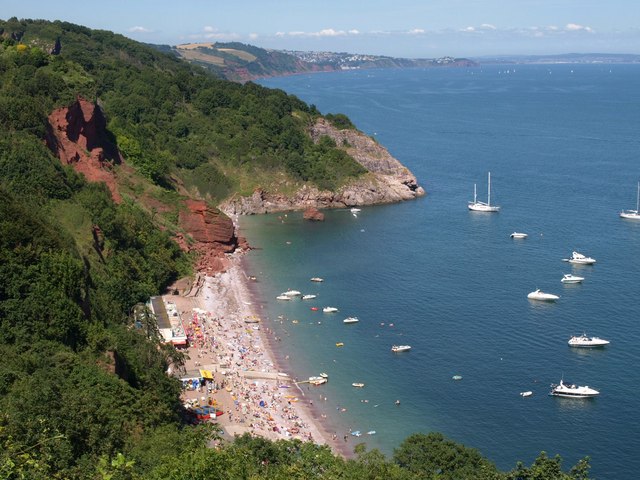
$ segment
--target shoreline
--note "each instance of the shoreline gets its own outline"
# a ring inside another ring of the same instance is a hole
[[[228,267],[224,272],[205,277],[203,286],[192,295],[163,295],[164,303],[175,303],[190,340],[183,374],[194,376],[200,369],[211,372],[212,380],[200,388],[183,390],[182,400],[185,405],[212,405],[224,412],[215,422],[223,429],[222,438],[230,440],[236,435],[248,433],[274,440],[295,438],[329,446],[333,453],[347,458],[353,455],[352,444],[328,432],[319,409],[313,405],[313,401],[295,381],[287,364],[286,346],[276,340],[271,321],[263,310],[265,304],[256,285],[249,279],[248,272],[251,268],[244,251],[227,255]]]

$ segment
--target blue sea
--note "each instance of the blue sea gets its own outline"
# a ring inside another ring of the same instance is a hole
[[[444,69],[374,70],[306,75],[264,80],[261,84],[294,94],[325,113],[346,113],[361,130],[376,139],[413,172],[429,194],[413,202],[364,208],[356,217],[347,209],[327,211],[325,223],[304,222],[299,212],[242,218],[240,227],[255,248],[247,258],[263,301],[263,317],[280,338],[287,366],[300,379],[326,371],[330,383],[304,391],[326,417],[327,429],[341,437],[351,429],[377,433],[347,440],[350,447],[361,441],[390,455],[409,433],[437,431],[482,453],[506,471],[521,461],[529,465],[541,451],[563,456],[565,469],[587,455],[591,457],[593,477],[617,479],[635,478],[640,468],[640,295],[640,223],[618,218],[621,209],[635,208],[640,167],[640,65],[539,65]],[[562,380],[599,389],[600,396],[590,401],[549,397],[550,384]],[[492,201],[503,207],[498,214],[473,213],[466,209],[476,183],[480,200],[487,197],[487,172],[491,171]],[[609,347],[588,351],[569,348],[567,338],[584,332],[611,340]],[[319,295],[316,300],[281,302],[274,297],[289,288]],[[561,261],[575,250],[598,259],[594,266],[577,266]],[[555,304],[528,301],[526,294],[538,288],[561,296]],[[565,286],[560,281],[564,272],[586,277],[583,284]],[[393,344],[410,344],[412,351],[396,355],[389,350]],[[513,231],[527,232],[527,240],[510,239]],[[361,322],[345,326],[342,319],[356,315]],[[324,305],[340,308],[336,314],[322,314]],[[323,284],[308,281],[315,275],[324,278]],[[530,389],[534,395],[524,399],[519,393]],[[366,383],[364,388],[351,387],[352,382]]]

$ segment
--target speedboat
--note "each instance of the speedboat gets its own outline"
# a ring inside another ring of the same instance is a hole
[[[609,344],[609,341],[598,337],[589,337],[584,333],[578,336],[573,336],[568,340],[568,345],[572,347],[581,347],[588,348],[601,347]]]
[[[361,209],[359,208],[354,208],[356,207],[350,209],[351,214],[352,213],[357,213],[361,212]]]
[[[518,239],[523,239],[528,237],[528,234],[519,232],[513,232],[510,236],[511,238]]]
[[[319,277],[312,277],[310,280],[310,281],[315,282],[323,282],[323,279]]]
[[[326,373],[320,373],[319,376],[323,378],[328,379],[328,374]]]
[[[364,383],[356,382],[355,382],[351,384],[353,385],[351,386],[358,388],[362,388],[366,385]]]
[[[324,313],[333,313],[338,312],[338,308],[334,307],[324,307],[323,310]]]
[[[408,351],[411,349],[411,346],[407,345],[393,345],[391,349],[392,352],[397,353]]]
[[[584,279],[584,277],[582,277],[570,274],[564,274],[562,279],[561,280],[562,283],[567,283],[571,284],[576,283],[581,283]]]
[[[313,377],[309,377],[308,382],[311,384],[316,386],[321,385],[325,383],[327,383],[327,378],[324,378],[320,376],[311,376]]]
[[[577,264],[586,264],[584,265],[592,264],[596,263],[596,260],[590,257],[588,257],[578,252],[574,251],[572,253],[572,257],[568,259],[563,259],[563,261],[566,261],[570,263]]]
[[[343,323],[348,324],[355,323],[359,322],[359,319],[356,317],[348,317],[343,320]]]
[[[600,392],[587,386],[577,386],[573,384],[564,384],[562,379],[558,385],[552,385],[552,389],[550,393],[551,396],[554,396],[570,398],[592,398],[600,394]]]
[[[527,397],[533,395],[533,392],[531,391],[525,391],[520,393],[520,395],[523,397]]]
[[[527,298],[532,300],[547,301],[555,301],[559,299],[559,296],[552,294],[543,292],[539,289],[536,289],[535,291],[528,294]]]
[[[283,294],[278,296],[277,295],[276,299],[281,300],[291,300],[291,297]]]
[[[314,294],[307,294],[302,296],[302,300],[307,300],[314,299],[318,296]]]
[[[282,293],[282,295],[291,296],[289,297],[300,296],[301,294],[301,292],[296,290],[289,290],[287,291]]]

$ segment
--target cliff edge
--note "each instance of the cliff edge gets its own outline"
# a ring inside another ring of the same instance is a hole
[[[327,136],[370,172],[350,182],[334,192],[319,190],[316,186],[305,185],[289,196],[258,189],[249,197],[232,197],[221,204],[219,208],[229,215],[267,213],[281,211],[306,209],[310,207],[319,208],[335,208],[392,203],[414,199],[425,194],[425,190],[418,184],[415,176],[383,147],[362,132],[352,129],[338,129],[324,118],[319,118],[309,130],[310,137],[317,143],[321,137]]]

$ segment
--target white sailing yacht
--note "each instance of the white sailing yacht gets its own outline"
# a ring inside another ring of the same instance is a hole
[[[636,209],[634,210],[624,210],[620,213],[620,217],[622,218],[636,220],[640,220],[640,182],[638,182],[637,201]]]
[[[490,171],[488,174],[488,199],[486,203],[477,201],[476,183],[474,186],[474,201],[468,203],[469,210],[481,212],[498,212],[500,209],[500,207],[495,205],[491,205],[491,188]]]

